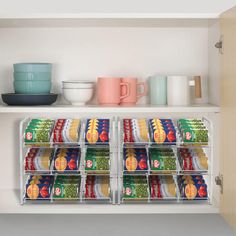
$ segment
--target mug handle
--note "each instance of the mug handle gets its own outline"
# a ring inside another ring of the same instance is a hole
[[[189,85],[190,86],[194,86],[195,88],[195,98],[202,98],[202,93],[201,80],[201,76],[194,76],[191,80],[190,78]]]
[[[125,95],[121,96],[120,95],[120,99],[123,99],[129,96],[130,96],[130,84],[126,82],[122,82],[121,81],[120,86],[125,86],[126,87],[126,91]]]
[[[202,91],[201,80],[201,76],[196,76],[194,77],[195,85],[195,97],[198,98],[202,98]]]
[[[143,87],[143,92],[138,94],[137,93],[137,98],[140,98],[147,95],[148,89],[147,84],[144,82],[139,82],[141,83],[137,83],[137,89],[140,85],[140,87]]]

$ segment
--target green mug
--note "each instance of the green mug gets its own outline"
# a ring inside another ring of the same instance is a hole
[[[157,75],[155,76],[153,76],[149,77],[149,83],[150,99],[150,103],[153,105],[167,105],[167,76]]]

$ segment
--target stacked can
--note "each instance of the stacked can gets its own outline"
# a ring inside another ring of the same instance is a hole
[[[146,119],[125,119],[123,120],[124,138],[124,142],[127,143],[148,143],[149,141],[149,135],[147,123]]]
[[[31,148],[27,154],[27,155],[25,158],[25,170],[28,171],[32,172],[35,171],[46,172],[50,171],[50,165],[53,154],[53,149],[45,149]]]
[[[151,170],[154,171],[176,171],[176,159],[173,151],[172,148],[150,148],[149,150],[150,162]]]
[[[177,197],[176,190],[176,185],[172,176],[150,176],[150,183],[151,199],[174,199]]]
[[[123,198],[127,200],[147,200],[147,199],[149,196],[147,177],[145,176],[124,176],[123,179]]]
[[[181,196],[183,199],[192,200],[206,200],[207,198],[208,193],[207,192],[207,186],[204,179],[202,175],[186,175],[182,176],[179,176],[178,179],[178,183]]]
[[[33,200],[49,200],[53,183],[53,176],[44,176],[39,175],[35,176],[30,176],[28,181],[26,185],[26,199]]]
[[[182,170],[190,171],[192,170],[197,171],[208,170],[208,159],[203,149],[199,148],[200,149],[179,149],[178,152],[179,161],[182,168]]]
[[[90,175],[92,176],[87,176],[85,187],[85,199],[89,200],[94,199],[106,199],[110,198],[110,191],[109,176],[94,176]]]
[[[85,142],[88,144],[108,144],[109,142],[109,129],[110,123],[109,119],[99,119],[93,118],[95,119],[87,119],[86,125],[85,136]]]
[[[133,173],[131,172],[138,171],[142,171],[140,172],[146,171],[148,170],[147,157],[147,152],[145,148],[124,148],[124,170]]]
[[[182,139],[183,137],[183,142],[187,144],[190,143],[208,144],[208,131],[204,124],[202,120],[194,119],[179,119],[178,121],[178,125],[180,132]]]
[[[160,144],[175,144],[176,142],[176,130],[173,123],[171,119],[159,119],[155,118],[157,119],[151,119],[149,120],[149,124],[151,135],[151,140],[153,143]]]
[[[56,178],[53,190],[53,198],[59,200],[78,200],[79,198],[80,180],[80,176],[66,176],[61,175]]]
[[[124,138],[124,142],[129,143],[134,143],[134,139],[132,131],[132,120],[130,119],[124,119],[123,122]]]
[[[80,125],[80,120],[78,119],[58,119],[54,128],[53,133],[53,142],[56,143],[77,143],[79,140]]]
[[[85,163],[85,171],[90,173],[97,174],[105,174],[109,173],[110,163],[110,153],[109,148],[92,148],[88,147],[86,152]]]
[[[68,148],[62,148],[57,150],[54,160],[54,170],[57,172],[66,172],[68,173],[76,171],[78,172],[79,170],[80,153],[80,149]]]
[[[29,123],[25,131],[24,135],[24,139],[26,143],[26,144],[37,143],[49,143],[50,141],[51,133],[53,128],[54,122],[53,120],[47,119],[32,119]]]

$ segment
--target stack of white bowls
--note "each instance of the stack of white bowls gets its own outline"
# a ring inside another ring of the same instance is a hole
[[[63,91],[64,98],[73,105],[77,106],[81,106],[85,105],[88,101],[90,101],[93,95],[94,89],[94,82],[81,81],[77,80],[72,80],[70,81],[62,81],[63,87],[62,89]]]

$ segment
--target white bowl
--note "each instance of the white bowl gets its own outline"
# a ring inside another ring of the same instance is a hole
[[[93,88],[94,86],[94,82],[80,81],[74,80],[70,80],[72,81],[63,81],[62,80],[63,88],[72,88],[74,89],[78,88],[82,88],[86,89]]]
[[[63,88],[63,94],[65,99],[73,105],[78,106],[86,105],[84,104],[90,100],[91,100],[92,96],[93,96],[93,92],[94,90],[90,88],[89,89],[73,88]]]

